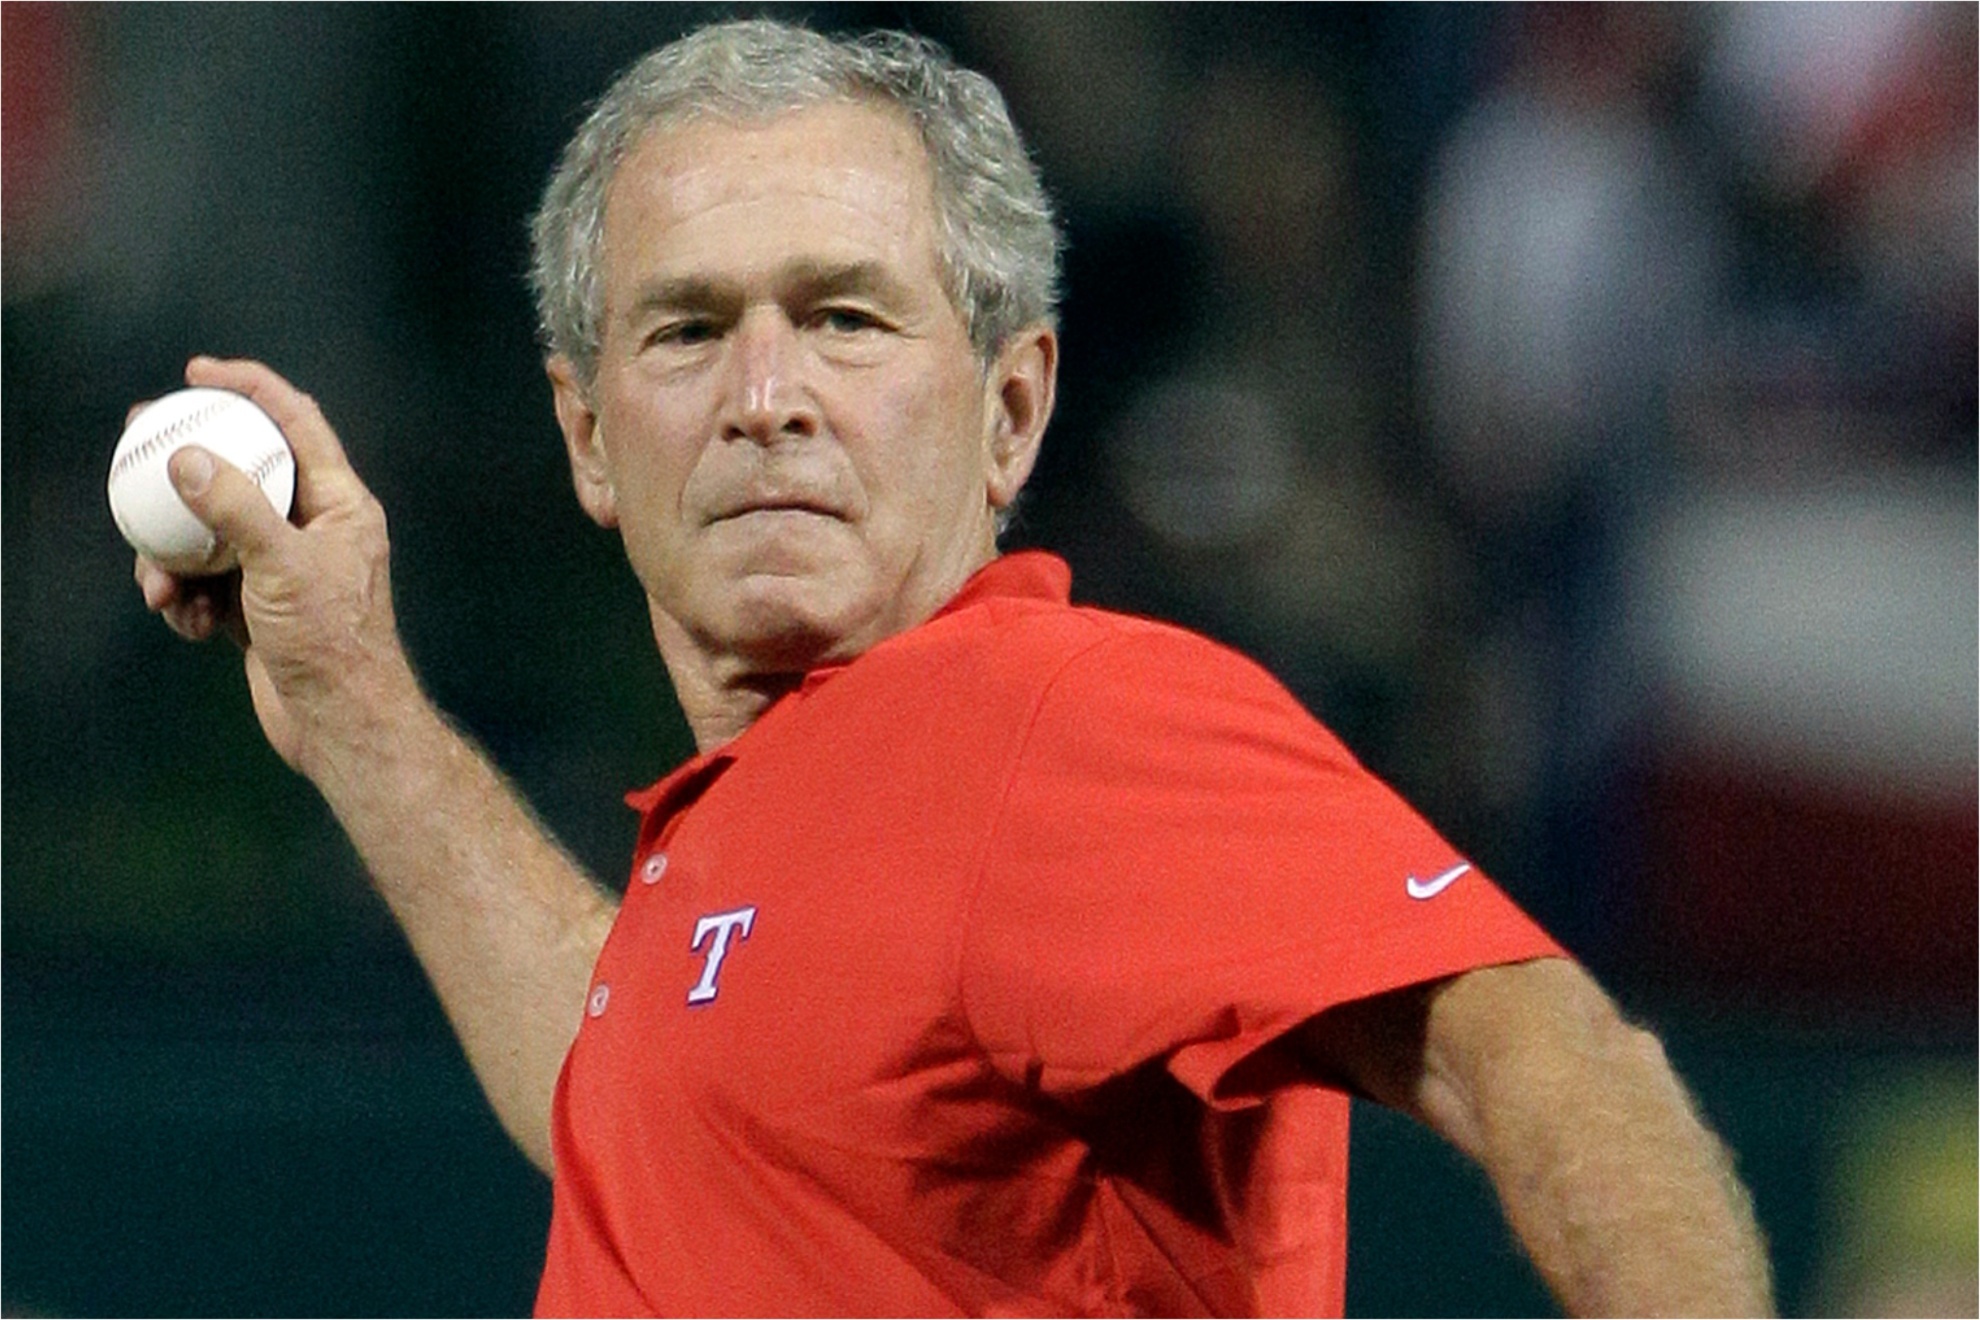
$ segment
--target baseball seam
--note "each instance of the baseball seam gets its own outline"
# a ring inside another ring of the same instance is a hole
[[[277,449],[267,453],[245,473],[259,487],[264,487],[277,469],[281,467],[287,455],[285,450]]]
[[[114,484],[133,468],[145,463],[189,430],[202,424],[221,410],[235,406],[233,399],[216,399],[204,404],[171,424],[153,433],[124,453],[113,465],[109,481]]]

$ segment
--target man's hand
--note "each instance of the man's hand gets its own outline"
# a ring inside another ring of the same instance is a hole
[[[1311,1068],[1424,1122],[1480,1163],[1495,1186],[1510,1224],[1560,1303],[1573,1315],[1762,1315],[1772,1311],[1768,1266],[1750,1206],[1719,1141],[1704,1127],[1653,1035],[1625,1023],[1607,996],[1578,966],[1557,958],[1483,969],[1332,1010],[1308,1024],[1298,1042]]]
[[[136,574],[147,604],[183,636],[200,641],[225,629],[241,642],[256,713],[271,744],[284,760],[313,779],[331,769],[323,741],[347,736],[419,701],[417,686],[396,633],[388,575],[388,547],[384,512],[348,463],[340,442],[313,401],[260,363],[195,357],[186,370],[188,384],[230,389],[249,397],[278,423],[296,455],[295,525],[279,517],[244,474],[197,447],[179,452],[171,463],[172,480],[189,508],[239,552],[239,573],[216,579],[178,579],[140,556]]]
[[[298,460],[294,523],[283,520],[242,472],[196,449],[174,455],[172,477],[187,506],[239,552],[240,569],[229,577],[180,580],[140,557],[136,573],[148,605],[183,636],[200,641],[225,630],[241,642],[256,714],[274,750],[315,783],[345,828],[431,979],[496,1113],[526,1154],[544,1170],[551,1166],[549,1118],[556,1077],[577,1027],[592,968],[615,914],[614,902],[558,847],[484,756],[451,728],[420,690],[395,629],[384,512],[351,468],[333,431],[310,399],[260,363],[196,358],[187,366],[188,383],[233,389],[255,400],[282,428]]]

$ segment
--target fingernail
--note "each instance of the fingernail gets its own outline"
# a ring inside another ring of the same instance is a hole
[[[204,492],[211,480],[215,470],[212,458],[202,449],[189,446],[174,455],[170,464],[174,480],[183,494],[196,496]]]

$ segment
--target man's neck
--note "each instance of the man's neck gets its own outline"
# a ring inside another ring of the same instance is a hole
[[[776,700],[799,687],[804,673],[744,673],[722,682],[699,666],[677,667],[668,665],[676,693],[700,753],[706,754],[742,735]]]
[[[743,653],[717,646],[688,632],[659,608],[650,608],[656,642],[699,752],[706,754],[740,736],[777,701],[800,686],[808,672],[820,666],[847,662],[872,646],[915,625],[939,607],[939,603],[855,645],[835,648],[825,639],[756,654]]]

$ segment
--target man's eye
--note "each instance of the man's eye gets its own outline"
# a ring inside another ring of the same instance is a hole
[[[815,319],[821,327],[836,333],[848,334],[880,327],[878,320],[865,312],[852,308],[827,308],[821,310]]]
[[[671,323],[657,328],[652,337],[652,342],[672,346],[692,346],[708,342],[717,336],[717,331],[712,322],[696,320]]]

